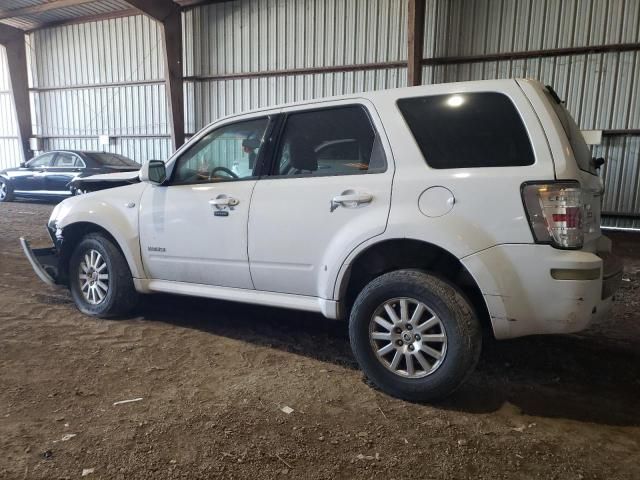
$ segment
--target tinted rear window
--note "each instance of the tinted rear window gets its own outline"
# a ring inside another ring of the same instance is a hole
[[[123,167],[133,167],[140,168],[140,165],[134,161],[128,158],[121,155],[108,153],[86,153],[86,155],[91,157],[97,162],[104,166]]]
[[[398,99],[398,106],[408,125],[428,165],[436,169],[517,166],[530,165],[534,163],[534,156],[529,138],[521,118],[509,98],[503,94],[491,92],[480,92]]]

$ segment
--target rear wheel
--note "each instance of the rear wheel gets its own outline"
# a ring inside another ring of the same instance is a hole
[[[88,315],[104,318],[125,315],[131,311],[137,303],[138,295],[133,284],[132,276],[126,260],[120,251],[109,238],[99,233],[86,235],[77,246],[70,259],[69,279],[72,296],[79,310]]]
[[[431,274],[409,270],[400,270],[385,274],[375,279],[366,286],[355,301],[350,318],[350,340],[354,354],[363,371],[372,382],[382,390],[394,396],[413,401],[435,400],[447,396],[460,386],[476,366],[481,348],[481,329],[470,305],[455,287]]]
[[[13,191],[10,184],[4,179],[0,177],[0,202],[8,202],[12,201],[14,197],[13,195]]]

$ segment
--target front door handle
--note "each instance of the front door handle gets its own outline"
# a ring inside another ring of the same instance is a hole
[[[220,208],[221,207],[232,207],[236,206],[240,203],[238,199],[224,195],[221,195],[216,198],[209,200],[209,205]]]
[[[370,203],[373,199],[373,195],[366,193],[360,192],[356,192],[352,190],[347,190],[341,194],[334,197],[331,201],[330,208],[331,213],[340,206],[347,208],[355,208],[361,205]]]

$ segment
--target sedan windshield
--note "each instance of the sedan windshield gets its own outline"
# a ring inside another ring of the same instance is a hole
[[[86,155],[90,157],[100,164],[104,166],[119,167],[131,167],[140,168],[140,164],[128,158],[121,155],[110,153],[86,153]]]

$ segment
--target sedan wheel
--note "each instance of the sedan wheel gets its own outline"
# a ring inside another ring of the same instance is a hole
[[[0,180],[0,202],[8,202],[12,200],[13,198],[13,193],[9,185],[5,180],[1,179]]]

